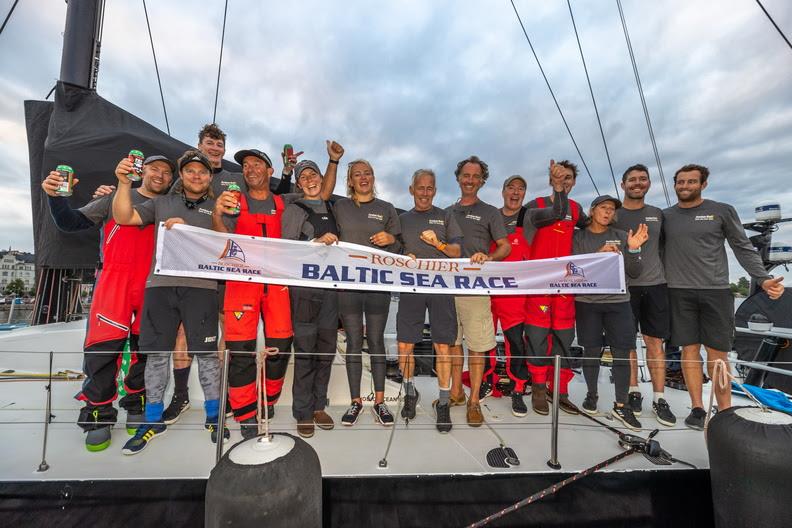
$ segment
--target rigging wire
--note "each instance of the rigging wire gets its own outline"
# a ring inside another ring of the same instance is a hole
[[[585,161],[563,113],[542,66],[533,46],[523,22],[515,5],[514,0],[510,0],[512,6],[518,21],[539,68],[561,118],[573,144],[590,179],[598,196],[600,194],[592,175]]]
[[[224,43],[224,38],[226,25],[228,2],[228,0],[226,0],[225,3],[222,32],[221,38],[220,51],[217,78],[214,106],[213,114],[212,123],[216,123],[216,114],[219,92],[220,81],[222,62]]]
[[[6,26],[19,1],[20,0],[15,0],[10,9],[2,24],[2,26],[0,26],[0,33],[1,35]]]
[[[163,91],[158,67],[150,24],[145,0],[142,0],[145,15],[149,38],[150,38],[151,47],[155,68],[161,99],[165,119],[167,134],[171,136]]]
[[[755,0],[770,21],[789,47],[792,49],[792,44],[783,32],[763,5],[760,0]]]
[[[637,66],[626,23],[621,3],[621,0],[616,0],[622,26],[638,90],[644,114],[651,143],[662,185],[665,198],[668,206],[672,204],[665,179],[663,170],[652,125]]]
[[[619,188],[617,184],[609,151],[594,94],[582,48],[571,5],[571,1],[567,0],[568,7],[578,47],[585,74],[595,113],[604,148],[616,194],[616,197],[620,199]]]

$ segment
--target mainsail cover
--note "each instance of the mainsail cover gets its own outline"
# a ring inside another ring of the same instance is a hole
[[[114,169],[120,159],[133,148],[140,150],[146,155],[163,154],[174,160],[190,146],[169,136],[155,127],[103,98],[94,91],[60,82],[56,86],[54,102],[42,101],[25,101],[25,112],[30,162],[31,196],[34,232],[34,243],[37,266],[67,269],[88,269],[96,267],[99,257],[98,245],[99,237],[98,229],[80,233],[63,233],[57,229],[50,215],[46,196],[39,186],[47,174],[59,164],[71,165],[80,181],[69,201],[74,208],[88,203],[97,185],[115,183]],[[241,169],[237,164],[224,161],[224,169],[238,173]],[[196,123],[197,128],[204,123]]]

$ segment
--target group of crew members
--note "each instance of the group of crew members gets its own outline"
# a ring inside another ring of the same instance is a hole
[[[652,410],[658,422],[670,428],[677,421],[664,396],[665,342],[682,347],[683,371],[693,408],[684,423],[690,428],[703,429],[701,345],[706,348],[709,367],[733,348],[734,318],[724,241],[728,242],[741,265],[773,300],[783,293],[781,278],[771,278],[746,236],[733,206],[702,198],[710,172],[702,165],[684,165],[673,176],[678,203],[664,210],[644,203],[651,184],[647,166],[631,165],[622,176],[623,201],[609,195],[596,196],[587,210],[570,198],[578,168],[569,161],[550,162],[547,180],[551,192],[525,203],[527,180],[518,174],[503,181],[501,209],[480,200],[479,193],[490,177],[487,164],[475,155],[458,162],[454,173],[461,197],[445,210],[433,204],[439,179],[431,169],[415,170],[408,185],[415,207],[399,215],[393,204],[376,197],[374,167],[361,158],[347,164],[346,197],[331,201],[343,146],[327,140],[328,161],[323,174],[316,162],[284,155],[280,186],[272,191],[273,162],[265,152],[251,148],[235,153],[242,175],[222,169],[226,135],[215,123],[201,129],[197,148],[186,151],[175,163],[161,154],[145,158],[140,187],[132,188],[133,161],[123,157],[115,169],[117,187],[101,187],[91,202],[76,209],[56,193],[63,177],[53,170],[42,183],[56,226],[71,233],[102,225],[101,250],[103,265],[95,287],[85,342],[85,383],[77,398],[85,403],[78,418],[90,452],[108,448],[116,418],[117,378],[126,341],[133,353],[119,406],[126,410],[129,438],[121,452],[136,455],[190,407],[187,383],[192,358],[196,358],[211,442],[229,438],[229,430],[218,431],[220,399],[225,397],[245,439],[257,436],[259,426],[256,345],[258,326],[262,324],[267,350],[263,420],[272,418],[294,348],[293,413],[300,436],[311,437],[316,428],[333,429],[335,420],[324,410],[340,320],[346,335],[346,368],[351,404],[339,421],[346,426],[355,425],[364,409],[361,389],[363,341],[367,342],[374,388],[373,419],[387,427],[395,422],[385,400],[386,360],[384,333],[391,300],[390,292],[350,291],[168,276],[155,273],[156,224],[185,224],[215,231],[332,244],[342,240],[419,259],[466,258],[475,263],[540,259],[606,251],[623,255],[628,292],[616,294],[494,296],[400,293],[396,336],[404,394],[401,417],[414,420],[420,396],[414,381],[414,348],[421,340],[428,311],[439,393],[432,405],[440,434],[452,430],[451,406],[466,406],[467,425],[482,426],[482,380],[493,371],[497,327],[503,332],[513,415],[523,418],[529,411],[523,397],[529,394],[532,411],[546,416],[554,390],[565,413],[598,413],[598,374],[603,348],[611,349],[615,399],[611,412],[627,429],[641,429],[642,397],[637,385],[636,334],[642,333],[653,386]],[[575,334],[584,351],[581,364],[588,391],[579,408],[569,397],[571,347]],[[220,394],[221,350],[231,350],[227,395]],[[731,406],[729,388],[713,386],[720,409]],[[174,395],[166,409],[164,400],[173,356]],[[558,386],[553,386],[553,355],[562,357]],[[467,351],[469,395],[463,387],[464,341]],[[292,172],[297,192],[290,192]],[[228,190],[235,183],[242,194]]]

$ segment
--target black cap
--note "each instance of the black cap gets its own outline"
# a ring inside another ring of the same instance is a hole
[[[179,160],[179,166],[178,168],[180,172],[187,164],[193,162],[197,162],[202,164],[208,169],[210,173],[213,173],[213,169],[210,162],[207,157],[200,152],[201,151],[187,151],[186,156],[182,156]]]
[[[154,155],[147,157],[144,161],[143,165],[147,165],[156,161],[162,161],[166,163],[170,168],[172,172],[176,172],[176,167],[175,163],[165,156],[161,155]]]
[[[262,160],[271,168],[273,167],[271,160],[267,154],[257,149],[247,149],[238,151],[234,154],[234,158],[236,162],[242,165],[244,158],[248,156],[253,156]]]
[[[295,165],[294,170],[295,180],[299,179],[300,174],[306,169],[310,168],[319,174],[320,177],[323,177],[322,173],[318,166],[314,161],[310,160],[303,160]]]
[[[593,208],[602,203],[608,201],[610,201],[614,203],[616,210],[622,207],[621,201],[617,198],[613,197],[609,195],[600,195],[595,198],[591,203],[590,207]]]

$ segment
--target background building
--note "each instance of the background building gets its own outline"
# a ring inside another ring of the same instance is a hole
[[[20,279],[24,282],[26,291],[34,290],[35,284],[35,262],[33,254],[14,250],[10,250],[0,251],[0,293],[2,293],[10,282],[16,279]]]

